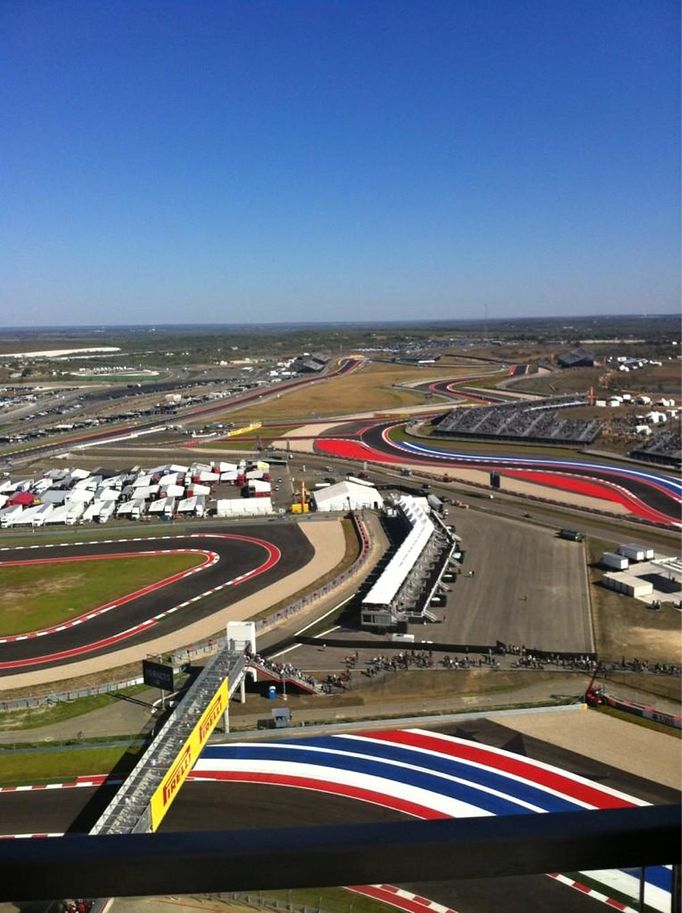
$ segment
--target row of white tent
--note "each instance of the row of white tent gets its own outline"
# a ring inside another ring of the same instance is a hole
[[[245,460],[237,464],[222,462],[213,465],[194,463],[190,466],[166,465],[143,471],[136,467],[129,472],[107,477],[81,469],[65,470],[50,470],[40,479],[25,479],[14,482],[10,479],[0,480],[0,527],[30,526],[37,527],[50,524],[72,524],[91,521],[106,522],[113,516],[136,520],[147,514],[163,517],[179,515],[204,517],[213,485],[219,482],[233,482],[242,475],[263,495],[269,493],[269,484],[260,480],[269,467],[261,462],[248,471]],[[41,503],[31,505],[10,503],[19,494],[32,496]],[[258,507],[234,509],[229,513],[262,513],[267,506],[261,503]],[[260,502],[271,499],[259,497]]]
[[[269,463],[260,460],[248,470],[246,461],[242,460],[238,463],[219,462],[211,465],[195,462],[188,466],[172,464],[159,466],[146,470],[136,467],[128,472],[112,476],[93,474],[84,469],[62,470],[51,470],[39,479],[29,478],[14,482],[8,478],[0,480],[0,495],[8,495],[18,492],[31,492],[43,500],[57,501],[60,492],[68,492],[72,498],[80,491],[82,500],[87,502],[88,498],[108,493],[112,495],[111,499],[115,500],[113,493],[120,492],[125,488],[142,489],[146,495],[166,489],[169,496],[179,496],[179,490],[196,485],[210,486],[222,482],[234,482],[242,473],[246,479],[260,479],[269,469]],[[53,495],[47,495],[53,489]],[[93,492],[91,496],[84,492]]]
[[[18,505],[0,509],[0,527],[5,528],[23,526],[37,527],[55,524],[73,525],[79,522],[107,522],[112,516],[131,519],[138,519],[146,514],[171,517],[177,514],[200,517],[204,516],[206,508],[206,497],[202,495],[180,499],[164,497],[148,503],[142,500],[125,501],[118,505],[113,501],[94,501],[87,506],[81,502],[56,506],[50,503],[24,508]]]

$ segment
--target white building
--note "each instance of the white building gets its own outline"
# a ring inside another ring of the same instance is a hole
[[[317,511],[323,512],[359,510],[365,508],[383,508],[384,500],[375,488],[348,481],[343,481],[326,488],[314,491],[312,495]]]

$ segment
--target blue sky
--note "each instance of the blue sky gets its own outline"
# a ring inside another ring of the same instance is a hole
[[[679,12],[674,0],[208,0],[3,0],[0,9],[0,325],[450,318],[522,316],[670,312],[679,308]]]

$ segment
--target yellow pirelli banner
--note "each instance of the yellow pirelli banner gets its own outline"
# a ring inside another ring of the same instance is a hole
[[[152,796],[150,804],[152,831],[156,831],[192,768],[196,762],[203,748],[216,725],[228,707],[228,682],[226,677],[220,685],[177,755],[167,773]]]
[[[225,436],[229,438],[244,434],[262,427],[262,422],[257,421],[238,428],[233,429],[227,432]]]

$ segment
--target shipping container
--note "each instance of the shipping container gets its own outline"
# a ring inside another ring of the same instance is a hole
[[[653,559],[655,555],[654,549],[646,546],[633,543],[619,545],[616,552],[634,562],[649,560]]]
[[[617,578],[606,574],[602,580],[602,584],[606,587],[615,591],[634,598],[641,598],[653,594],[653,584],[650,582],[632,575],[624,575]]]
[[[629,562],[628,558],[618,554],[610,552],[606,552],[602,555],[601,564],[606,567],[619,571],[626,570],[629,566]]]

